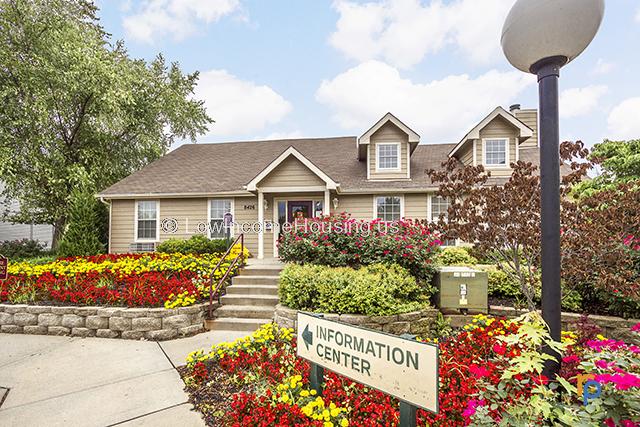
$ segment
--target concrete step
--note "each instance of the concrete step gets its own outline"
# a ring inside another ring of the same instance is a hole
[[[251,306],[262,306],[275,307],[279,300],[278,296],[266,295],[246,295],[228,294],[222,296],[220,300],[223,305]]]
[[[233,305],[223,305],[214,311],[214,316],[218,318],[237,318],[260,319],[272,319],[276,308],[272,306]]]
[[[273,319],[265,318],[253,318],[249,319],[245,318],[218,318],[210,323],[211,330],[234,331],[254,331],[260,328],[262,324],[270,323]]]
[[[270,266],[258,265],[256,266],[246,266],[239,270],[239,276],[278,276],[282,270],[282,266]]]
[[[278,296],[278,285],[254,285],[234,284],[227,287],[226,291],[228,295],[267,295]]]
[[[249,276],[241,275],[232,278],[232,285],[277,285],[279,280],[279,276],[275,275],[253,275]]]

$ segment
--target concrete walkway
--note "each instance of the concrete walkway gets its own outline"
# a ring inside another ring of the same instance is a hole
[[[209,332],[187,338],[159,343],[116,339],[78,338],[49,336],[0,334],[0,401],[4,400],[0,407],[0,426],[17,426],[204,426],[198,412],[192,411],[175,366],[184,365],[187,353],[200,348],[209,349],[212,344],[235,339],[247,333]]]

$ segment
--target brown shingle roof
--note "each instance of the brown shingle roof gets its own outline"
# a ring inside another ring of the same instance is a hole
[[[419,145],[411,157],[411,168],[412,180],[389,182],[366,181],[366,161],[357,161],[356,137],[338,137],[336,138],[298,139],[206,144],[186,144],[104,190],[102,196],[146,194],[204,194],[243,191],[246,184],[291,145],[322,170],[332,179],[340,184],[340,190],[366,190],[380,188],[421,188],[430,183],[424,172],[425,169],[438,167],[454,144]]]
[[[128,195],[144,195],[163,194],[198,195],[228,192],[244,192],[244,186],[291,145],[328,175],[331,179],[340,184],[339,192],[361,191],[373,191],[379,189],[418,190],[434,187],[424,170],[439,168],[455,144],[419,144],[411,157],[411,180],[383,181],[366,180],[366,161],[357,161],[356,137],[337,137],[335,138],[297,139],[206,144],[185,144],[106,189],[100,195],[106,197]],[[520,149],[520,158],[538,165],[538,149]]]

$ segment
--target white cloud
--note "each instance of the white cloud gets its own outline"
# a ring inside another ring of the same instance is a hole
[[[589,113],[598,106],[599,99],[608,91],[607,86],[601,85],[591,85],[581,88],[575,88],[567,89],[561,92],[559,100],[560,104],[560,117],[567,118],[581,116]]]
[[[140,2],[133,13],[123,18],[123,26],[128,37],[141,42],[152,43],[159,38],[169,36],[176,40],[182,40],[198,31],[198,26],[201,22],[207,24],[215,22],[225,16],[240,10],[240,0],[210,0],[206,1],[196,0],[145,0]]]
[[[615,66],[614,64],[606,61],[601,58],[599,58],[596,63],[596,65],[593,71],[594,74],[603,75],[603,74],[607,74],[616,67]]]
[[[296,139],[305,138],[302,132],[298,130],[293,131],[273,132],[264,136],[260,136],[253,139],[256,140],[273,140],[292,139]]]
[[[333,112],[333,119],[343,128],[358,132],[367,128],[389,110],[421,134],[423,142],[454,142],[498,105],[507,105],[514,101],[526,86],[535,82],[535,77],[517,71],[503,72],[492,70],[475,78],[465,74],[448,76],[442,79],[423,83],[418,83],[402,77],[398,70],[382,62],[371,60],[352,68],[330,80],[324,80],[316,93],[317,100],[331,108]]]
[[[330,43],[349,58],[361,61],[372,59],[381,59],[399,68],[407,68],[420,62],[426,55],[436,53],[446,47],[455,46],[474,62],[484,64],[490,63],[500,55],[500,33],[504,19],[515,0],[457,0],[446,4],[439,0],[432,0],[424,5],[418,0],[382,0],[378,2],[361,4],[346,0],[336,0],[333,5],[340,15],[335,31],[330,37]]]
[[[265,85],[259,85],[253,82],[242,80],[224,70],[209,70],[201,73],[195,93],[197,99],[203,100],[207,112],[215,121],[210,127],[206,137],[213,136],[235,136],[250,135],[280,121],[291,111],[292,107],[290,103],[270,87]]]
[[[629,139],[636,139],[640,138],[640,97],[633,97],[625,100],[612,109],[608,117],[608,125],[609,133],[608,138],[624,140]]]

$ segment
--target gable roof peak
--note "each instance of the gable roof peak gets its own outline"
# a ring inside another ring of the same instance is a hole
[[[394,115],[390,112],[388,112],[380,119],[370,128],[358,138],[358,144],[369,144],[371,135],[372,135],[384,125],[388,122],[392,123],[408,135],[408,139],[409,143],[419,144],[420,139],[420,135],[413,130]]]
[[[449,157],[452,157],[467,141],[480,138],[480,131],[484,128],[497,117],[500,116],[520,131],[520,137],[521,141],[533,136],[533,130],[527,125],[511,113],[507,111],[501,106],[498,106],[468,132],[449,153]]]

